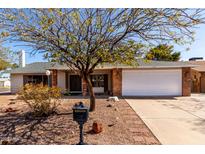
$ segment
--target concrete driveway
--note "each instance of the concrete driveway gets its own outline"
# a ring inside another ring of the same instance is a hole
[[[146,124],[150,128],[153,133],[159,140],[163,144],[205,144],[205,94],[195,94],[190,97],[185,97],[163,98],[157,98],[159,99],[154,98],[146,99],[148,98],[140,99],[125,99]]]

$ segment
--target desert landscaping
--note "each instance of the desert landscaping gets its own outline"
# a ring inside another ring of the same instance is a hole
[[[15,95],[1,95],[0,98],[1,105],[0,108],[0,140],[5,142],[9,144],[74,144],[78,143],[79,139],[79,131],[78,124],[72,120],[72,108],[75,103],[81,101],[88,105],[88,99],[80,99],[77,97],[65,97],[61,99],[60,107],[58,105],[58,112],[54,114],[47,117],[33,117],[29,115],[29,108],[23,101],[17,100]],[[144,144],[142,145],[151,144],[160,144],[159,142],[140,118],[136,114],[127,103],[123,98],[119,102],[107,101],[106,98],[97,98],[96,105],[96,111],[90,113],[88,122],[84,126],[84,141],[88,144],[94,145],[99,144]],[[94,121],[102,125],[102,132],[96,134],[92,129],[92,125]]]

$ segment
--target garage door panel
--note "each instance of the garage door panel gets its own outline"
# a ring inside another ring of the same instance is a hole
[[[181,95],[182,91],[182,74],[181,69],[174,69],[172,70],[123,70],[122,75],[122,95],[127,96],[160,96],[177,95]]]

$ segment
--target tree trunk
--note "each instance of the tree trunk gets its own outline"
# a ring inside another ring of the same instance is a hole
[[[85,78],[85,79],[87,83],[90,96],[90,107],[89,111],[91,112],[95,110],[95,95],[93,90],[93,86],[91,80],[90,75],[86,75]]]

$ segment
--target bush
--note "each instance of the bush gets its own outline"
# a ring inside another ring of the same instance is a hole
[[[44,86],[43,84],[36,84],[38,85],[30,84],[26,84],[20,91],[18,94],[18,98],[22,100],[26,103],[27,103],[31,110],[34,116],[47,116],[57,111],[57,106],[58,106],[60,102],[61,92],[60,88]]]

